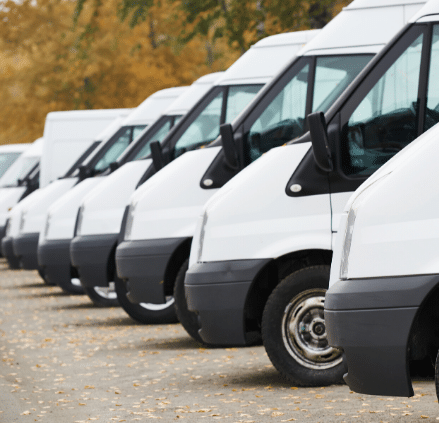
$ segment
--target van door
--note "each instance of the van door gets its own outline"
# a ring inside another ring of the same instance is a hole
[[[340,121],[339,142],[335,142],[336,154],[336,171],[329,176],[330,184],[332,215],[332,230],[334,234],[337,230],[341,213],[352,192],[374,172],[427,129],[439,122],[439,85],[438,80],[439,54],[439,25],[426,24],[412,26],[377,64],[347,102],[333,121]]]

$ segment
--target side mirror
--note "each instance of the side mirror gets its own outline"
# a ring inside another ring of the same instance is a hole
[[[79,177],[80,181],[81,181],[87,178],[89,173],[87,167],[83,165],[80,165],[78,169],[79,173]]]
[[[161,145],[159,141],[154,141],[150,143],[150,145],[151,153],[153,162],[156,172],[160,170],[164,167],[164,163]]]
[[[231,124],[222,124],[220,127],[220,132],[222,145],[225,158],[227,165],[234,169],[238,169],[238,162],[237,151],[236,146],[234,141],[233,130]]]
[[[117,162],[111,162],[109,166],[110,172],[112,173],[118,169],[119,167],[119,163]]]
[[[333,170],[333,163],[328,140],[327,127],[323,112],[316,112],[311,114],[307,117],[311,138],[314,158],[318,167],[324,171],[329,172]]]

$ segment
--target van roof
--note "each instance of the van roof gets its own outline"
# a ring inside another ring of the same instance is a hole
[[[134,109],[126,108],[120,108],[118,109],[103,109],[81,110],[59,111],[49,112],[46,117],[46,121],[49,120],[79,120],[95,119],[101,116],[106,116],[104,117],[113,116],[116,118],[118,116],[126,116]]]
[[[296,54],[304,45],[318,34],[321,30],[309,30],[302,31],[292,32],[270,36],[260,41],[253,46],[225,71],[221,79],[217,81],[215,85],[232,85],[247,84],[251,83],[256,84],[264,84],[270,81]]]
[[[354,0],[349,6],[344,8],[337,16],[322,29],[321,33],[306,45],[298,54],[300,55],[333,54],[354,53],[357,48],[359,53],[376,53],[382,49],[408,21],[414,14],[420,10],[426,1],[416,0]]]
[[[188,90],[190,87],[176,87],[172,88],[169,88],[158,91],[150,96],[128,115],[122,123],[122,126],[131,125],[148,125],[155,121],[166,109],[172,102]]]
[[[410,19],[410,22],[415,22],[419,20],[420,18],[425,17],[431,15],[435,15],[439,14],[439,0],[429,0],[419,11],[419,12]]]
[[[183,115],[187,113],[209,90],[219,78],[221,78],[224,72],[215,72],[201,77],[194,82],[190,87],[188,87],[187,91],[177,98],[166,110],[163,114],[168,115]]]
[[[27,143],[20,143],[18,144],[8,144],[0,145],[0,153],[17,152],[21,152],[25,151],[28,147],[32,145],[33,144]]]

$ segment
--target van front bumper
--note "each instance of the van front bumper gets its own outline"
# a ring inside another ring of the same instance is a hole
[[[2,239],[1,244],[1,248],[3,257],[5,257],[7,261],[10,268],[11,269],[19,269],[20,267],[19,261],[17,257],[15,255],[13,249],[13,238],[11,237],[6,236]]]
[[[325,302],[325,322],[330,345],[342,349],[345,355],[348,372],[343,378],[352,390],[362,394],[408,397],[414,395],[409,372],[409,348],[410,332],[418,310],[423,300],[439,281],[439,276],[435,275],[413,276],[349,280],[337,281],[327,292]]]
[[[0,246],[1,244],[1,243],[6,234],[6,225],[2,225],[4,226],[0,226]],[[0,247],[0,257],[3,257],[2,249]]]
[[[35,233],[29,233],[21,234],[13,238],[13,250],[15,255],[18,259],[20,263],[21,268],[28,270],[34,270],[38,269],[38,263],[37,252],[38,248],[39,232]]]
[[[146,303],[161,304],[165,303],[165,295],[172,295],[172,292],[166,293],[164,280],[170,260],[174,253],[188,238],[185,237],[181,238],[173,238],[144,240],[124,241],[116,248],[116,264],[117,274],[126,284],[128,292],[127,297],[134,304]]]
[[[185,277],[185,292],[189,310],[197,313],[200,326],[199,333],[204,342],[213,345],[228,345],[243,346],[253,341],[246,332],[244,311],[248,293],[253,282],[261,270],[272,259],[256,259],[254,260],[244,260],[198,263],[190,267]]]
[[[71,286],[72,272],[71,274],[70,247],[71,239],[57,239],[55,240],[44,240],[38,247],[38,262],[44,273],[45,277],[49,284],[55,284],[62,288],[68,290]]]
[[[110,255],[115,247],[119,234],[102,234],[98,235],[94,235],[76,236],[70,244],[70,257],[72,265],[78,270],[79,278],[83,287],[106,287],[113,276],[112,272],[115,268],[109,268]]]

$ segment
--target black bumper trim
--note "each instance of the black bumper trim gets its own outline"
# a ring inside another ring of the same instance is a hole
[[[50,284],[55,284],[61,287],[70,287],[71,283],[70,243],[72,239],[59,239],[57,240],[46,240],[42,243],[39,244],[38,251],[38,262],[44,272],[45,278]]]
[[[269,263],[272,259],[258,259],[254,260],[246,260],[200,263],[193,265],[186,274],[185,283],[185,291],[189,310],[197,313],[201,327],[199,333],[204,342],[214,345],[245,345],[249,342],[245,328],[244,310],[248,293],[253,282],[261,270]]]
[[[161,304],[165,302],[165,291],[164,280],[169,261],[178,247],[189,239],[184,237],[182,238],[173,238],[146,240],[126,241],[122,242],[116,249],[116,262],[117,276],[127,282],[128,293],[127,298],[134,304],[147,303]]]
[[[1,246],[3,257],[5,257],[7,261],[10,268],[13,269],[18,269],[20,268],[20,264],[18,259],[15,255],[13,249],[13,238],[11,237],[4,237],[1,242]]]
[[[25,234],[21,234],[13,238],[13,249],[15,256],[19,258],[20,266],[24,269],[29,270],[33,270],[38,269],[38,264],[37,253],[38,247],[39,233],[27,233]]]
[[[1,243],[6,234],[6,225],[2,225],[4,226],[0,226],[0,246],[1,244]],[[0,257],[3,257],[2,250],[0,247]]]
[[[108,266],[110,255],[116,244],[119,233],[115,234],[107,234],[93,235],[77,236],[70,242],[70,257],[72,265],[78,270],[79,276],[82,286],[87,287],[103,287],[108,286],[109,278]]]
[[[336,282],[327,292],[325,302],[325,308],[331,310],[371,309],[401,307],[416,307],[420,305],[432,288],[439,284],[439,275],[419,275],[417,276],[411,276],[380,278],[361,279],[345,280]]]
[[[345,280],[337,282],[328,290],[325,301],[325,318],[330,345],[344,349],[348,370],[345,380],[353,391],[366,394],[409,397],[413,395],[408,364],[409,360],[408,351],[410,332],[418,310],[423,301],[439,282],[439,275],[419,275],[413,276]]]

